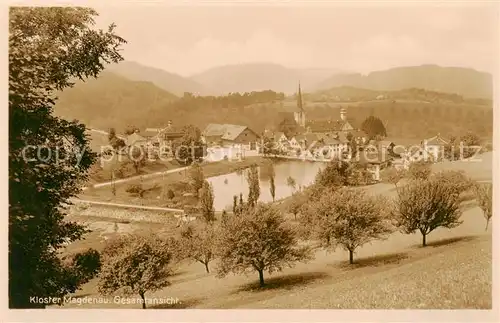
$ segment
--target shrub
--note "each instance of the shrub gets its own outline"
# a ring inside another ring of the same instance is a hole
[[[167,194],[167,198],[171,200],[172,199],[175,197],[175,194],[173,190],[172,189],[168,189]]]

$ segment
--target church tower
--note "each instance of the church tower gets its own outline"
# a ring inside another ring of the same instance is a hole
[[[305,116],[305,112],[303,108],[302,96],[301,91],[300,83],[299,81],[299,85],[297,97],[297,110],[294,114],[294,118],[298,125],[305,128],[306,119]]]

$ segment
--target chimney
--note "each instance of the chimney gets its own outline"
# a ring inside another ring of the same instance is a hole
[[[340,117],[342,121],[345,121],[346,119],[346,109],[342,107],[341,106],[340,113]]]
[[[172,122],[173,121],[169,120],[167,126],[169,129],[172,127]]]

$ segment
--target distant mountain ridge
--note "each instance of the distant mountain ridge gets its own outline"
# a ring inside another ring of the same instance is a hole
[[[377,91],[394,91],[415,88],[460,95],[466,98],[477,98],[492,99],[493,93],[493,79],[491,74],[468,68],[456,67],[443,67],[436,65],[428,65],[399,67],[386,70],[372,72],[367,75],[356,73],[347,73],[338,69],[324,68],[295,69],[272,63],[252,63],[229,65],[215,67],[189,77],[185,77],[156,68],[145,66],[138,63],[125,61],[111,66],[106,69],[131,80],[153,82],[157,87],[181,97],[186,92],[201,95],[227,95],[227,93],[272,90],[290,95],[296,93],[299,81],[304,92],[314,92],[331,88],[347,86]]]
[[[161,69],[147,66],[131,61],[124,61],[117,64],[110,65],[106,70],[135,81],[148,81],[154,83],[157,87],[179,96],[183,96],[184,92],[190,92],[196,94],[205,95],[210,92],[205,87],[194,80],[181,76],[177,74],[168,72]]]
[[[233,92],[247,92],[269,90],[291,94],[297,91],[299,81],[304,91],[313,90],[322,81],[333,74],[342,72],[340,70],[323,68],[310,68],[298,69],[288,68],[278,64],[270,63],[248,63],[244,64],[227,65],[215,67],[190,77],[193,80],[213,90],[215,95],[224,95]]]
[[[66,89],[58,94],[58,98],[54,110],[55,114],[69,120],[76,119],[93,128],[107,130],[112,127],[122,127],[127,124],[132,126],[138,120],[153,118],[163,113],[163,108],[176,99],[176,96],[158,87],[151,82],[133,81],[108,71],[103,71],[97,79],[91,78],[83,82],[78,80],[74,87]]]
[[[493,79],[491,74],[474,70],[469,68],[455,67],[443,67],[435,65],[420,65],[422,66],[399,67],[381,71],[377,71],[370,73],[366,76],[354,73],[348,74],[340,74],[334,75],[324,81],[318,86],[317,90],[346,86],[382,91],[390,91],[401,90],[411,88],[419,88],[432,91],[456,94],[469,98],[481,98],[492,99],[493,93]]]

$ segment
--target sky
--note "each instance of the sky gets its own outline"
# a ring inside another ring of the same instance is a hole
[[[125,59],[185,76],[189,76],[217,66],[243,63],[262,62],[276,63],[291,68],[329,68],[352,72],[367,73],[394,67],[428,64],[466,67],[493,73],[497,70],[499,34],[498,3],[478,3],[473,4],[435,5],[430,4],[420,5],[389,3],[378,5],[361,4],[311,5],[304,3],[285,6],[239,5],[210,5],[172,6],[158,4],[124,5],[109,7],[93,7],[98,11],[97,26],[104,27],[114,22],[117,26],[116,33],[128,41],[123,50]]]

